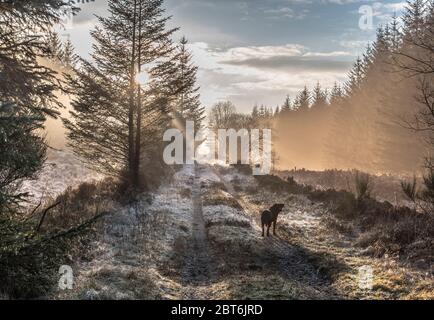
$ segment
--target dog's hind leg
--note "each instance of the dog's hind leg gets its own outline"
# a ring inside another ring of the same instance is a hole
[[[269,231],[271,226],[271,222],[268,226],[267,224],[267,237],[269,237]]]
[[[264,223],[262,223],[262,237],[264,237]]]
[[[273,224],[273,235],[276,235],[276,225],[277,221],[274,221]]]

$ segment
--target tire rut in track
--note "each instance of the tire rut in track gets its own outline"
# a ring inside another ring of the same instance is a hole
[[[188,252],[186,256],[183,273],[183,281],[185,285],[184,295],[185,299],[206,299],[207,298],[206,288],[212,278],[213,262],[209,254],[209,243],[203,214],[202,201],[202,190],[200,178],[202,167],[198,165],[195,165],[195,177],[192,192],[193,209],[192,216],[192,235],[188,245]]]
[[[277,257],[280,271],[285,277],[301,281],[310,287],[315,291],[319,298],[339,298],[335,293],[331,292],[327,289],[328,283],[322,279],[318,273],[318,268],[309,261],[309,257],[299,248],[291,243],[286,239],[279,236],[264,237],[264,240],[270,249],[269,254],[273,257]],[[249,208],[249,204],[242,200],[234,188],[231,182],[226,179],[217,169],[213,168],[213,172],[218,176],[229,194],[237,201],[239,205],[248,216],[252,217],[255,232],[261,233],[261,227],[260,214],[254,212]]]

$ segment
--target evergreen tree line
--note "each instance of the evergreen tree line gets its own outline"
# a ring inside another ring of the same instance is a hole
[[[355,169],[369,170],[373,172],[417,172],[422,167],[424,157],[429,163],[429,152],[433,145],[432,134],[433,96],[432,79],[433,57],[433,1],[414,0],[408,2],[400,24],[398,16],[393,17],[392,21],[378,29],[375,42],[369,45],[362,57],[357,58],[345,83],[341,85],[336,83],[330,90],[323,89],[319,83],[310,91],[306,86],[292,102],[289,95],[281,106],[277,107],[273,115],[275,125],[276,153],[280,155],[281,165],[304,166],[318,169],[325,168]],[[255,107],[252,114],[254,118],[259,114]]]

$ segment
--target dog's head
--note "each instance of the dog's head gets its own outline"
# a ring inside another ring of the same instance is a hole
[[[280,213],[283,209],[284,208],[284,204],[274,204],[270,209],[270,211],[276,213]]]

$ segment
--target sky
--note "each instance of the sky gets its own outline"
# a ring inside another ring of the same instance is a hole
[[[310,89],[319,81],[323,87],[331,87],[335,81],[342,83],[357,56],[362,54],[366,45],[374,40],[376,27],[386,23],[395,12],[398,16],[402,11],[406,1],[392,0],[383,1],[361,0],[250,0],[246,1],[230,0],[166,0],[164,4],[167,15],[172,16],[168,26],[181,28],[173,37],[176,42],[184,35],[190,40],[189,48],[193,54],[195,64],[199,67],[198,78],[202,103],[208,108],[220,100],[231,100],[240,112],[249,112],[255,104],[259,105],[263,104],[273,108],[282,104],[288,94],[293,98],[306,84]],[[95,15],[107,16],[107,0],[95,0],[92,2],[79,4],[81,12],[66,24],[66,28],[59,33],[71,39],[79,54],[86,59],[91,51],[92,41],[89,32],[94,28],[96,21]],[[373,25],[360,28],[359,21],[366,22],[359,10],[361,6],[369,6],[373,15]]]

